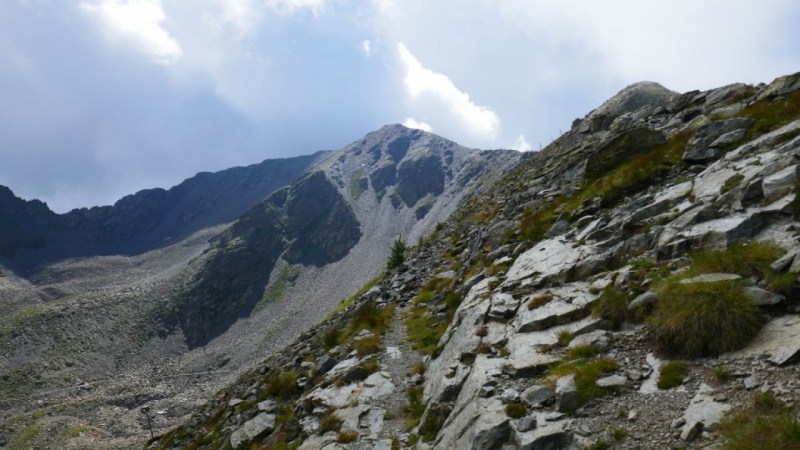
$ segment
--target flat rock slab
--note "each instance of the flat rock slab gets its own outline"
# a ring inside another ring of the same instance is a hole
[[[307,399],[315,405],[326,406],[332,408],[341,408],[349,405],[352,400],[364,401],[370,399],[384,397],[391,394],[395,388],[394,384],[380,372],[375,372],[360,383],[356,383],[339,387],[335,386],[331,386],[324,389],[318,389],[313,391],[308,395]]]
[[[725,413],[731,409],[731,405],[714,401],[712,397],[704,393],[698,393],[691,401],[689,406],[684,413],[683,418],[685,421],[681,435],[684,440],[691,440],[693,434],[700,430],[707,429],[718,423],[724,417]]]
[[[743,349],[735,352],[729,353],[728,356],[733,358],[756,357],[766,354],[770,355],[768,360],[777,365],[782,365],[791,361],[800,354],[800,316],[784,316],[773,319],[764,326],[756,338],[747,346]]]
[[[544,291],[538,291],[530,297],[534,298],[541,295],[552,295],[553,300],[543,305],[531,310],[524,303],[519,309],[517,315],[514,319],[513,324],[517,331],[521,333],[538,331],[575,321],[588,315],[588,308],[599,296],[589,292],[589,285],[585,283],[572,283],[563,287],[551,289]]]
[[[263,434],[271,432],[274,429],[276,417],[275,415],[262,412],[246,422],[242,426],[231,434],[230,441],[232,448],[236,449],[243,444]]]
[[[711,283],[727,281],[731,281],[738,280],[742,278],[739,274],[724,273],[706,273],[690,278],[679,281],[682,284]]]
[[[536,415],[537,427],[532,430],[525,432],[518,430],[514,433],[513,440],[516,447],[521,450],[541,450],[562,449],[571,448],[574,437],[572,433],[567,430],[573,420],[564,420],[556,422],[547,421],[545,415]]]
[[[530,277],[537,276],[545,279],[560,275],[577,265],[579,261],[598,252],[592,245],[573,247],[573,241],[564,241],[556,238],[544,240],[522,254],[517,258],[507,274],[505,283],[510,283]]]
[[[587,317],[576,322],[559,326],[542,331],[526,333],[516,333],[510,337],[506,347],[510,352],[506,366],[505,371],[516,377],[526,377],[538,375],[547,368],[547,366],[558,359],[554,354],[540,352],[539,347],[543,345],[554,345],[558,340],[558,334],[563,331],[568,331],[576,335],[587,333],[598,329],[603,324],[602,320],[591,317]]]

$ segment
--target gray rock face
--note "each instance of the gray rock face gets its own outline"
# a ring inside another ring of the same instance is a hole
[[[580,403],[580,398],[577,387],[575,383],[575,374],[570,374],[557,379],[555,392],[558,411],[566,412],[573,411],[579,407]]]
[[[718,158],[722,152],[721,147],[712,146],[712,144],[726,134],[740,130],[745,130],[752,125],[753,119],[734,118],[725,120],[711,122],[699,128],[692,137],[687,144],[683,159],[688,162],[706,162]],[[732,138],[726,138],[726,142]]]
[[[753,286],[749,286],[744,288],[745,295],[752,300],[755,305],[760,306],[769,306],[776,305],[784,301],[784,296]]]
[[[543,405],[552,403],[555,399],[555,391],[547,386],[534,385],[525,389],[521,394],[520,398],[525,404],[531,407],[537,407]]]
[[[242,427],[235,431],[231,434],[230,443],[232,448],[237,449],[243,444],[259,436],[270,432],[274,429],[276,416],[275,415],[262,412],[243,424]]]
[[[566,429],[570,421],[548,422],[541,418],[537,418],[537,428],[527,431],[517,429],[513,436],[513,442],[517,449],[524,450],[554,450],[571,448],[574,438],[573,434]]]
[[[693,398],[683,416],[685,422],[681,434],[681,438],[685,441],[690,441],[694,439],[700,431],[706,428],[710,428],[717,424],[732,407],[728,404],[717,402],[710,395],[700,392]],[[711,390],[705,387],[707,391]]]

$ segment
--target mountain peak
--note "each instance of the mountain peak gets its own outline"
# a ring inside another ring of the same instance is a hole
[[[658,83],[650,81],[641,81],[627,86],[590,113],[586,118],[592,118],[601,116],[605,116],[611,120],[626,113],[632,113],[645,106],[650,106],[654,107],[665,106],[680,94],[666,88]]]

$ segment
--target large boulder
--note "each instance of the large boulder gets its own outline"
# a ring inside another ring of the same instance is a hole
[[[275,415],[262,412],[246,422],[238,429],[231,434],[230,441],[232,448],[237,449],[243,444],[248,442],[255,438],[270,432],[274,430],[276,417]]]
[[[730,135],[723,140],[715,144],[721,137],[737,130],[745,130],[753,124],[754,120],[743,118],[734,118],[730,119],[711,122],[700,127],[688,141],[683,157],[684,161],[695,163],[701,163],[711,161],[720,157],[723,149],[722,144],[729,144],[741,139],[743,136]]]

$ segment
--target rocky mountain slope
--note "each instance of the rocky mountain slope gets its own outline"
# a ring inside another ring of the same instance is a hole
[[[71,257],[119,254],[137,254],[181,240],[202,229],[234,221],[246,210],[273,191],[295,181],[326,155],[324,151],[313,155],[271,160],[244,167],[237,167],[214,173],[200,173],[167,190],[158,188],[141,191],[124,197],[111,206],[76,209],[64,214],[55,214],[42,202],[37,200],[25,201],[14,196],[10,189],[0,186],[0,256],[5,265],[19,272],[28,273],[41,263],[56,261]]]
[[[405,262],[362,288],[340,311],[262,362],[208,400],[181,425],[150,440],[147,448],[225,448],[376,449],[412,448],[535,449],[576,448],[797,448],[798,369],[800,313],[800,208],[797,197],[800,150],[800,73],[758,87],[738,84],[703,92],[674,93],[652,83],[634,84],[579,121],[569,131],[466,204],[406,254]]]
[[[136,225],[149,206],[150,191],[101,210],[74,211],[64,216],[53,215],[40,203],[19,201],[9,217],[21,221],[40,217],[53,222],[30,230],[47,229],[47,241],[36,250],[53,251],[49,240],[75,231],[104,234],[83,225],[73,228],[62,226],[66,217],[111,215],[116,219],[98,222],[118,231],[114,224],[128,224],[138,244],[159,240],[165,234],[174,237],[152,248],[125,255],[123,241],[114,237],[111,255],[84,249],[86,256],[39,264],[29,273],[6,269],[0,278],[5,316],[0,321],[0,403],[0,444],[18,448],[31,444],[41,447],[73,445],[79,448],[132,448],[145,441],[139,408],[147,404],[160,412],[156,428],[171,426],[198,403],[235,378],[237,374],[323,319],[340,301],[381,272],[393,239],[413,240],[428,233],[466,199],[480,191],[519,160],[521,154],[511,151],[481,151],[468,149],[434,135],[396,125],[387,126],[338,151],[315,155],[304,176],[297,176],[246,210],[232,225],[210,226],[247,200],[229,198],[249,185],[260,189],[269,182],[241,173],[229,176],[201,175],[155,197],[194,199],[187,207],[174,207],[144,225]],[[166,223],[188,211],[196,212],[188,222],[169,228]],[[25,260],[35,251],[19,247],[12,261]],[[86,428],[91,432],[76,440],[67,439],[72,430]],[[275,182],[295,173],[286,168],[273,176]],[[207,188],[202,181],[205,176],[219,181]],[[180,235],[196,226],[200,228],[184,239]]]

